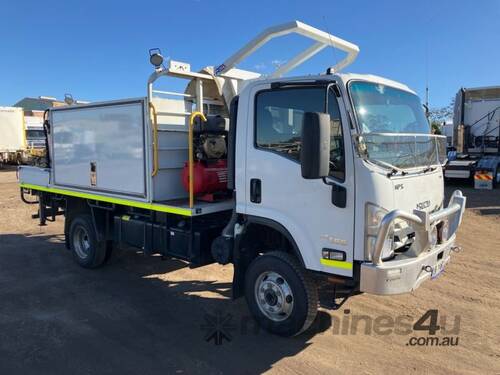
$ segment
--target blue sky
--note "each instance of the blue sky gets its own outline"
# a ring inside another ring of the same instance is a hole
[[[500,18],[500,0],[467,1],[463,0],[383,1],[311,1],[254,0],[249,1],[186,0],[98,1],[49,1],[18,0],[3,3],[0,18],[0,31],[2,51],[0,62],[0,105],[11,105],[22,97],[44,95],[62,98],[66,92],[78,99],[92,101],[144,96],[147,78],[152,70],[148,60],[148,48],[159,47],[165,56],[191,63],[193,71],[208,65],[218,65],[250,39],[266,27],[296,19],[360,45],[361,51],[355,63],[347,69],[352,72],[377,74],[406,83],[424,98],[426,79],[430,86],[430,103],[433,107],[447,105],[460,87],[500,85],[500,30],[497,23]],[[302,38],[288,37],[274,42],[240,67],[267,73],[275,63],[285,61],[307,44]],[[321,73],[342,56],[327,49],[292,74]],[[162,88],[166,89],[179,83],[164,82]]]

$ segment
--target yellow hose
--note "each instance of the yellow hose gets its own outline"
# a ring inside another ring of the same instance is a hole
[[[149,103],[151,112],[152,110],[153,117],[152,115],[153,131],[153,168],[152,175],[153,177],[157,175],[159,167],[158,164],[158,134],[157,117],[157,113],[155,108],[153,104],[151,102],[150,105]]]
[[[208,121],[205,116],[202,112],[197,111],[192,113],[190,117],[189,124],[188,142],[189,162],[189,207],[193,209],[194,203],[194,192],[193,177],[194,171],[193,169],[194,165],[193,142],[193,127],[195,118],[201,117],[204,122]]]

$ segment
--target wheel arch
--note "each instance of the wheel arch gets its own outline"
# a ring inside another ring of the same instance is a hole
[[[233,260],[234,270],[232,288],[232,295],[233,299],[243,296],[245,285],[245,274],[248,267],[252,260],[258,256],[256,251],[249,251],[245,246],[251,236],[252,228],[256,228],[261,227],[269,229],[275,233],[279,234],[289,245],[282,251],[289,253],[295,257],[301,266],[305,268],[305,264],[297,244],[290,232],[280,223],[272,219],[250,215],[246,215],[243,220],[244,224],[244,230],[239,234],[235,236],[233,252]],[[267,251],[278,250],[276,249],[268,248]]]
[[[97,236],[98,240],[108,240],[112,239],[112,233],[111,228],[112,224],[110,215],[108,214],[112,211],[108,208],[94,205],[89,201],[81,198],[67,197],[66,200],[66,209],[65,232],[67,238],[68,231],[72,220],[76,217],[83,214],[88,214],[91,216],[96,236]],[[66,247],[69,249],[69,244],[66,240]]]
[[[257,216],[249,215],[246,218],[247,228],[253,226],[261,226],[266,227],[280,234],[285,238],[289,245],[288,249],[291,254],[295,256],[302,266],[305,267],[305,264],[297,244],[290,232],[280,223],[272,219]]]

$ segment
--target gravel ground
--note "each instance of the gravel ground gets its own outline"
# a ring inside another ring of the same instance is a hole
[[[131,251],[117,250],[108,266],[97,270],[85,270],[78,267],[63,244],[62,220],[40,228],[30,217],[35,208],[21,202],[14,170],[0,170],[0,374],[178,374],[261,373],[267,371],[280,374],[351,373],[367,374],[390,373],[427,373],[500,374],[500,292],[500,191],[478,191],[465,187],[460,187],[468,197],[468,206],[458,239],[464,251],[455,255],[443,275],[435,281],[428,281],[414,293],[390,297],[359,295],[352,298],[338,311],[322,309],[312,331],[291,339],[279,338],[255,329],[243,299],[230,301],[231,266],[212,265],[190,270],[180,261],[150,257]],[[388,328],[387,321],[406,322],[409,327],[429,309],[438,309],[438,322],[443,328],[434,336],[442,340],[446,337],[458,338],[457,346],[409,346],[411,337],[430,337],[427,332]],[[222,328],[229,335],[220,346],[205,340],[210,328],[207,317],[227,318],[228,324]],[[348,323],[357,319],[362,321],[355,334]],[[372,322],[372,330],[364,331],[366,322]]]

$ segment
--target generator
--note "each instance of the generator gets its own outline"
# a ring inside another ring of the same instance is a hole
[[[224,199],[228,196],[227,189],[228,174],[227,161],[227,131],[225,119],[219,115],[207,116],[204,122],[200,116],[193,126],[193,178],[193,192],[197,200],[208,201],[214,201],[218,199]],[[183,169],[182,176],[182,182],[185,189],[189,192],[189,162],[186,162]]]

